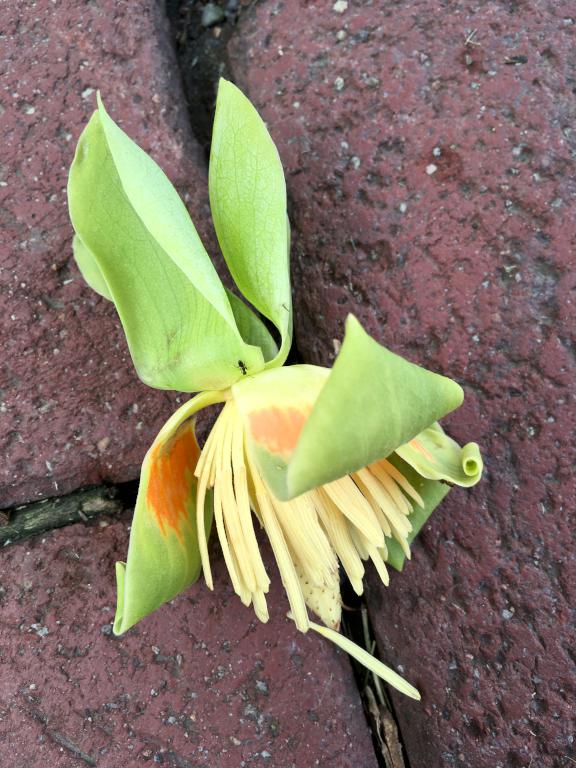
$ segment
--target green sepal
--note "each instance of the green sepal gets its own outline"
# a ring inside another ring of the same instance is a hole
[[[116,569],[118,600],[113,630],[115,634],[122,634],[141,619],[178,594],[197,579],[201,570],[201,563],[196,524],[196,481],[194,471],[200,451],[195,438],[193,415],[202,408],[224,400],[224,395],[218,391],[199,394],[179,408],[163,427],[144,459],[132,526],[126,564],[117,562]],[[211,529],[212,505],[209,498],[205,507],[206,531]]]
[[[98,268],[91,273],[101,275],[101,282],[116,305],[136,368],[143,381],[151,386],[189,392],[227,387],[242,375],[236,362],[241,358],[248,370],[255,372],[264,366],[262,351],[242,340],[223,286],[177,193],[161,170],[110,118],[99,99],[99,105],[80,138],[70,173],[68,191],[71,220],[82,243],[77,250],[82,271],[86,272],[91,253]]]
[[[482,475],[483,463],[479,448],[476,443],[469,443],[462,447],[455,441],[447,435],[439,424],[435,423],[417,435],[417,439],[397,449],[397,454],[419,472],[423,477],[433,480],[442,480],[465,487],[470,487],[478,483]]]
[[[399,457],[396,452],[387,458],[402,474],[419,494],[423,502],[423,508],[410,500],[414,508],[409,517],[412,527],[407,540],[410,546],[434,510],[451,490],[450,486],[439,481],[426,479]],[[394,538],[386,538],[387,552],[387,563],[398,571],[402,571],[406,558],[400,545]]]
[[[281,366],[288,355],[292,334],[292,311],[289,266],[289,248],[290,236],[286,210],[286,191],[283,170],[277,150],[264,123],[251,103],[236,86],[222,78],[219,84],[211,147],[209,171],[209,187],[212,216],[222,252],[236,284],[244,296],[259,312],[276,326],[281,337],[281,347],[274,359],[268,361],[266,367]]]

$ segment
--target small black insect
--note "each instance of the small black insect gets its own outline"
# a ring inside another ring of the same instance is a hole
[[[505,65],[520,65],[524,64],[528,62],[528,56],[524,55],[515,55],[513,56],[507,57],[503,60]]]
[[[242,360],[238,360],[237,364],[237,368],[238,366],[242,372],[243,376],[247,375],[247,369],[245,364]]]

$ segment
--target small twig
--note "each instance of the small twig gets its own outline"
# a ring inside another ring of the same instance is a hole
[[[477,33],[477,29],[473,29],[467,36],[464,45],[466,46],[470,45],[479,46],[482,44],[474,39]]]
[[[56,743],[68,751],[74,756],[84,761],[88,766],[96,766],[97,764],[95,760],[89,755],[81,750],[73,741],[63,734],[55,730],[47,728],[46,731],[47,735]]]
[[[34,706],[28,706],[27,709],[31,717],[36,720],[44,726],[44,730],[47,736],[58,745],[70,752],[73,756],[82,760],[89,766],[97,766],[96,760],[86,753],[81,750],[70,738],[56,730],[49,727],[50,717]]]
[[[11,511],[7,510],[1,513],[9,516],[5,524],[0,525],[0,547],[71,523],[86,522],[90,519],[103,514],[115,514],[121,511],[123,507],[122,502],[116,498],[116,489],[107,487],[98,487],[92,489],[76,492],[66,496],[33,503]]]

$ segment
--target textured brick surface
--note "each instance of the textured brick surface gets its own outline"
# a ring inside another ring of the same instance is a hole
[[[422,705],[395,698],[411,767],[506,768],[571,765],[574,760],[574,614],[576,575],[573,466],[575,413],[570,401],[575,374],[574,60],[576,19],[570,2],[380,2],[316,3],[267,0],[246,13],[229,49],[237,79],[264,113],[285,163],[292,203],[297,343],[306,361],[327,363],[347,312],[354,312],[371,332],[398,352],[459,380],[466,387],[467,403],[448,423],[456,439],[477,439],[484,447],[488,468],[483,484],[470,492],[456,491],[433,519],[415,549],[414,561],[387,591],[372,583],[369,598],[384,657],[400,664],[423,691]]]
[[[262,626],[232,593],[222,560],[215,559],[215,592],[211,595],[202,582],[119,639],[110,634],[114,603],[113,562],[125,555],[128,516],[104,527],[75,525],[3,551],[0,557],[1,638],[0,649],[0,764],[20,768],[44,765],[54,768],[76,768],[87,765],[110,768],[160,764],[171,768],[238,768],[242,766],[376,768],[376,762],[348,659],[319,637],[299,634],[285,617],[287,606],[276,577],[271,595],[271,621]]]
[[[148,0],[126,3],[100,2],[44,2],[5,5],[2,14],[2,61],[0,65],[0,133],[3,157],[0,167],[0,334],[2,341],[0,373],[0,508],[105,479],[122,480],[135,477],[146,447],[172,407],[173,397],[150,391],[137,381],[113,307],[85,287],[72,260],[65,188],[76,140],[95,105],[95,90],[99,88],[112,115],[156,158],[179,187],[188,191],[187,201],[202,217],[205,182],[203,166],[187,127],[177,71],[172,56],[162,3]]]

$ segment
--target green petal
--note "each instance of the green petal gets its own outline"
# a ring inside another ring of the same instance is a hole
[[[113,630],[115,634],[121,634],[165,602],[169,601],[197,579],[201,569],[196,523],[196,482],[194,472],[200,451],[194,433],[193,415],[203,407],[222,401],[222,392],[207,392],[198,395],[180,408],[163,427],[144,459],[130,536],[127,563],[116,563],[118,601]],[[212,521],[207,515],[206,525],[208,530]]]
[[[476,443],[469,443],[461,448],[458,443],[448,436],[440,425],[436,423],[424,430],[411,442],[397,449],[397,454],[415,469],[424,477],[434,480],[444,480],[465,487],[470,487],[476,484],[480,480],[483,468],[483,463],[479,448]]]
[[[355,471],[389,455],[432,423],[460,405],[463,397],[462,389],[455,382],[413,364],[382,347],[367,334],[354,317],[348,316],[343,345],[331,372],[312,366],[293,366],[275,371],[263,371],[250,382],[238,381],[232,389],[245,421],[249,445],[261,472],[272,491],[280,500],[287,500]]]
[[[286,190],[281,162],[275,146],[262,120],[247,98],[231,83],[221,78],[219,86],[212,139],[209,173],[209,186],[212,215],[220,246],[235,282],[248,301],[276,326],[281,336],[281,348],[277,358],[269,362],[267,367],[280,365],[285,361],[290,347],[292,330],[292,312],[289,267],[289,228],[286,212]]]
[[[414,469],[397,456],[397,451],[387,458],[402,474],[419,494],[423,502],[423,507],[414,504],[414,511],[410,514],[409,519],[412,525],[412,530],[408,535],[408,544],[412,543],[434,510],[451,490],[450,486],[438,481],[424,478]],[[387,538],[386,543],[388,552],[387,562],[398,571],[402,571],[406,558],[400,545],[394,538]]]
[[[100,287],[106,286],[120,316],[136,368],[142,380],[153,387],[191,391],[224,388],[241,376],[237,363],[240,358],[249,370],[256,371],[264,366],[261,350],[244,343],[237,328],[225,291],[180,198],[160,168],[113,122],[100,101],[98,107],[80,138],[70,174],[68,190],[71,220],[82,244],[77,251],[83,272],[89,263],[86,251],[90,252],[98,269],[92,268],[92,284],[96,273],[100,275]]]

